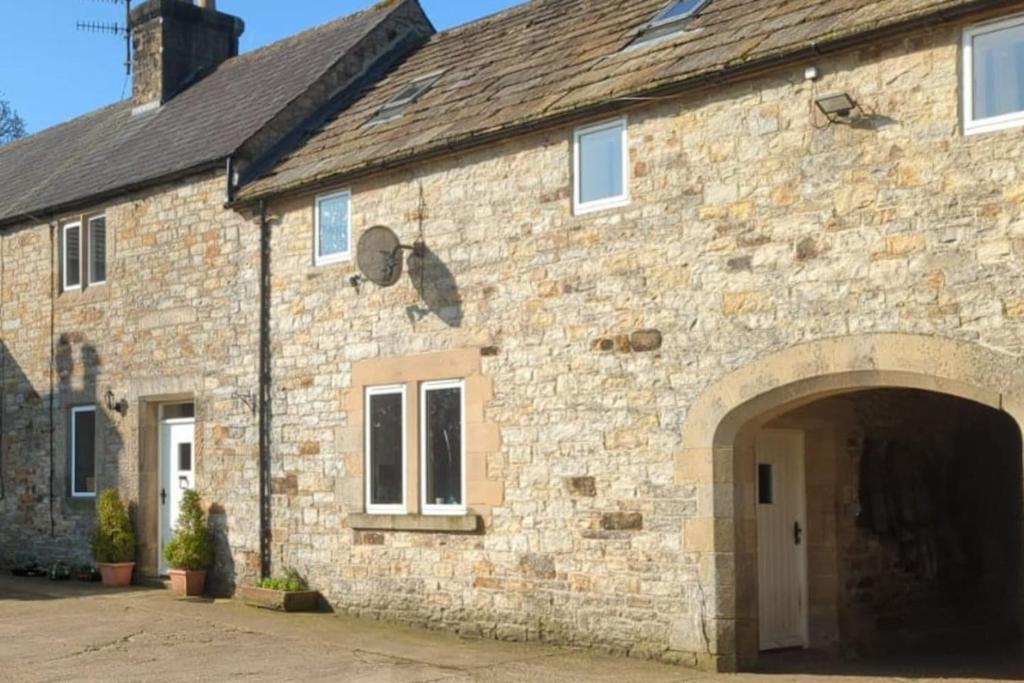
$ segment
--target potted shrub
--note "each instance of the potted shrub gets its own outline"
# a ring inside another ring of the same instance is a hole
[[[103,585],[110,587],[124,587],[130,585],[135,564],[135,536],[128,513],[116,489],[110,488],[101,493],[98,504],[98,522],[92,538],[92,550],[94,557],[99,564]]]
[[[318,592],[309,590],[307,583],[294,568],[288,568],[283,576],[265,578],[259,581],[253,586],[243,586],[241,590],[241,596],[246,605],[287,612],[315,611],[320,596]]]
[[[199,495],[193,490],[188,490],[183,493],[178,523],[173,535],[164,548],[164,555],[171,568],[170,576],[172,591],[183,596],[197,596],[203,594],[208,570],[213,561],[214,549],[213,536],[202,509]]]

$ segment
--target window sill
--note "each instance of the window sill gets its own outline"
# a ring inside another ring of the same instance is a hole
[[[349,515],[347,526],[355,530],[380,531],[440,532],[449,533],[478,533],[482,528],[480,515],[470,514],[451,516],[421,515],[387,515],[358,513]]]
[[[613,209],[625,207],[630,205],[631,201],[628,196],[623,196],[614,198],[599,200],[584,204],[576,204],[574,207],[574,216],[579,217],[611,210]]]

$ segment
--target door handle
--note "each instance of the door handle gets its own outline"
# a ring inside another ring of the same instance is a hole
[[[795,545],[801,545],[802,539],[803,530],[801,526],[797,520],[793,525],[794,541]]]
[[[162,505],[166,505],[166,499],[167,495],[166,493],[166,489],[162,488],[160,493],[161,503]]]

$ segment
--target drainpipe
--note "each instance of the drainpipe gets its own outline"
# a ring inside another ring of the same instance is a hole
[[[267,216],[266,203],[262,199],[259,204],[260,238],[260,264],[259,363],[259,395],[258,399],[259,463],[260,553],[260,571],[263,578],[269,577],[271,570],[271,484],[270,393],[271,389],[270,350],[270,306],[271,226]]]
[[[54,510],[55,482],[54,470],[55,466],[55,323],[55,304],[57,293],[57,280],[59,276],[59,270],[57,266],[56,237],[59,227],[57,223],[51,223],[49,227],[51,276],[50,280],[50,326],[49,343],[50,351],[49,374],[49,493],[48,498],[50,533],[51,538],[55,537],[55,514]]]

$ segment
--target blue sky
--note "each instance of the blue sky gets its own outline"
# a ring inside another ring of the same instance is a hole
[[[0,0],[0,91],[22,116],[30,132],[36,132],[118,100],[131,91],[124,72],[124,42],[111,35],[84,33],[75,29],[77,20],[109,22],[123,21],[123,13],[109,0]],[[240,16],[246,21],[246,31],[242,39],[242,50],[247,51],[366,7],[375,0],[219,0],[217,9]],[[518,4],[522,0],[420,0],[436,27],[443,30]]]

